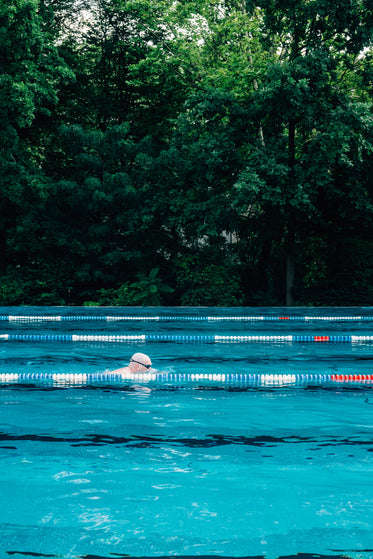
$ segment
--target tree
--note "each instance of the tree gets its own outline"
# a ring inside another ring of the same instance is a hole
[[[43,150],[31,131],[37,119],[48,119],[57,101],[57,81],[71,75],[59,57],[57,51],[42,31],[40,18],[38,14],[38,2],[34,0],[14,0],[10,5],[3,0],[0,3],[0,140],[2,148],[0,156],[0,271],[5,273],[7,265],[7,246],[9,230],[15,225],[17,218],[34,199],[44,195],[45,183],[42,167],[44,157]]]
[[[131,133],[129,125],[124,124],[107,128],[104,133],[97,130],[86,130],[77,125],[61,127],[65,157],[61,160],[60,179],[51,182],[48,197],[30,215],[40,241],[37,246],[29,246],[27,253],[40,269],[44,268],[51,281],[59,283],[64,277],[66,287],[63,297],[67,300],[67,286],[70,291],[69,298],[73,302],[95,299],[95,291],[106,288],[117,288],[126,282],[134,282],[139,272],[147,274],[160,265],[164,269],[166,260],[164,254],[172,243],[169,232],[162,228],[162,212],[167,212],[158,199],[159,193],[156,187],[156,151],[151,140],[147,138],[139,141]],[[53,270],[45,269],[53,258]]]
[[[167,13],[162,13],[162,6],[155,2],[149,7],[148,3],[116,0],[97,0],[86,3],[76,1],[76,15],[74,20],[65,5],[70,0],[42,0],[48,4],[48,9],[58,10],[55,19],[60,20],[59,49],[75,73],[76,79],[65,87],[60,98],[59,113],[66,123],[99,128],[102,132],[108,127],[126,122],[130,124],[132,133],[140,137],[152,135],[163,148],[165,136],[169,136],[169,119],[175,117],[186,96],[184,79],[179,71],[177,59],[170,60],[168,47],[171,43],[170,35],[163,22],[167,21]]]
[[[276,46],[276,60],[269,63],[259,77],[260,85],[254,99],[253,117],[262,123],[264,140],[251,147],[246,168],[236,185],[239,203],[245,203],[247,209],[254,207],[261,213],[265,229],[271,231],[272,239],[285,242],[287,257],[286,303],[293,304],[294,268],[296,245],[316,229],[325,231],[333,213],[371,222],[372,208],[368,190],[367,177],[361,165],[363,159],[365,164],[372,146],[370,104],[363,106],[359,98],[349,92],[352,70],[367,56],[363,50],[371,45],[372,7],[367,3],[364,10],[360,0],[335,2],[332,7],[322,0],[310,3],[305,0],[281,1],[260,1],[264,49]],[[333,212],[330,204],[325,204],[325,200],[333,200]],[[356,152],[354,148],[358,144],[365,147]],[[360,177],[355,176],[358,168],[361,172]],[[354,212],[351,216],[351,202],[354,206]]]

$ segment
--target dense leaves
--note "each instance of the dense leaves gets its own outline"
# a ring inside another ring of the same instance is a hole
[[[282,304],[371,304],[373,277],[373,8],[369,0],[259,0],[255,3],[247,0],[11,0],[0,0],[0,304],[233,305]]]

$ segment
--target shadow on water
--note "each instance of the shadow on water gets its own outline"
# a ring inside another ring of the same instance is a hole
[[[343,553],[336,555],[335,553],[331,554],[300,553],[289,555],[282,555],[277,557],[277,559],[353,559],[343,551],[338,551],[338,553]],[[111,553],[106,556],[93,554],[79,555],[74,555],[74,559],[126,559],[130,558],[135,559],[155,559],[155,557],[141,556],[135,556],[128,554],[123,554]],[[245,556],[197,555],[178,555],[178,559],[266,559],[266,555]],[[6,551],[8,556],[18,555],[26,557],[35,557],[64,558],[60,554],[56,555],[52,554],[46,554],[28,551]],[[358,553],[363,554],[368,553],[372,553],[373,549],[367,549],[363,550],[349,550],[346,552]],[[172,559],[176,556],[158,556],[156,559]]]
[[[68,444],[72,447],[98,447],[112,445],[130,448],[158,448],[166,444],[170,447],[206,449],[210,448],[234,445],[250,447],[271,448],[281,445],[296,444],[312,444],[316,448],[347,446],[365,447],[367,452],[373,452],[372,442],[370,438],[353,437],[349,438],[333,436],[325,437],[302,437],[294,435],[290,435],[283,437],[266,436],[260,435],[251,437],[245,436],[230,436],[219,434],[209,434],[201,438],[186,438],[150,436],[115,436],[108,434],[87,434],[77,437],[59,437],[50,435],[30,434],[13,434],[0,432],[0,448],[12,450],[18,448],[8,443],[29,441],[43,443],[63,443]]]
[[[187,390],[213,392],[267,392],[269,393],[302,391],[339,392],[347,393],[351,392],[366,393],[370,396],[373,389],[373,384],[368,385],[356,382],[353,384],[343,384],[325,380],[323,384],[296,383],[287,385],[239,386],[230,385],[228,382],[224,385],[208,384],[198,384],[192,381],[184,384],[177,384],[177,382],[168,384],[165,382],[158,384],[156,382],[136,384],[105,384],[101,383],[93,384],[79,384],[73,385],[68,382],[61,381],[49,382],[42,381],[39,383],[29,382],[27,383],[15,382],[0,383],[1,390],[18,391],[38,391],[49,392],[58,391],[80,391],[78,390],[117,393],[126,392],[137,392],[142,386],[146,386],[153,392],[184,392]]]

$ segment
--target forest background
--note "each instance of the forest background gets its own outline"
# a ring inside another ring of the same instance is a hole
[[[0,0],[0,305],[8,305],[264,305],[372,305],[373,296],[373,6],[369,0],[85,0]]]

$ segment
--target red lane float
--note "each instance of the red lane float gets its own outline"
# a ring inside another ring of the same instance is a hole
[[[347,375],[338,374],[336,375],[331,375],[331,379],[332,381],[341,382],[352,382],[369,381],[373,381],[373,374],[365,374],[359,375],[361,374]]]

